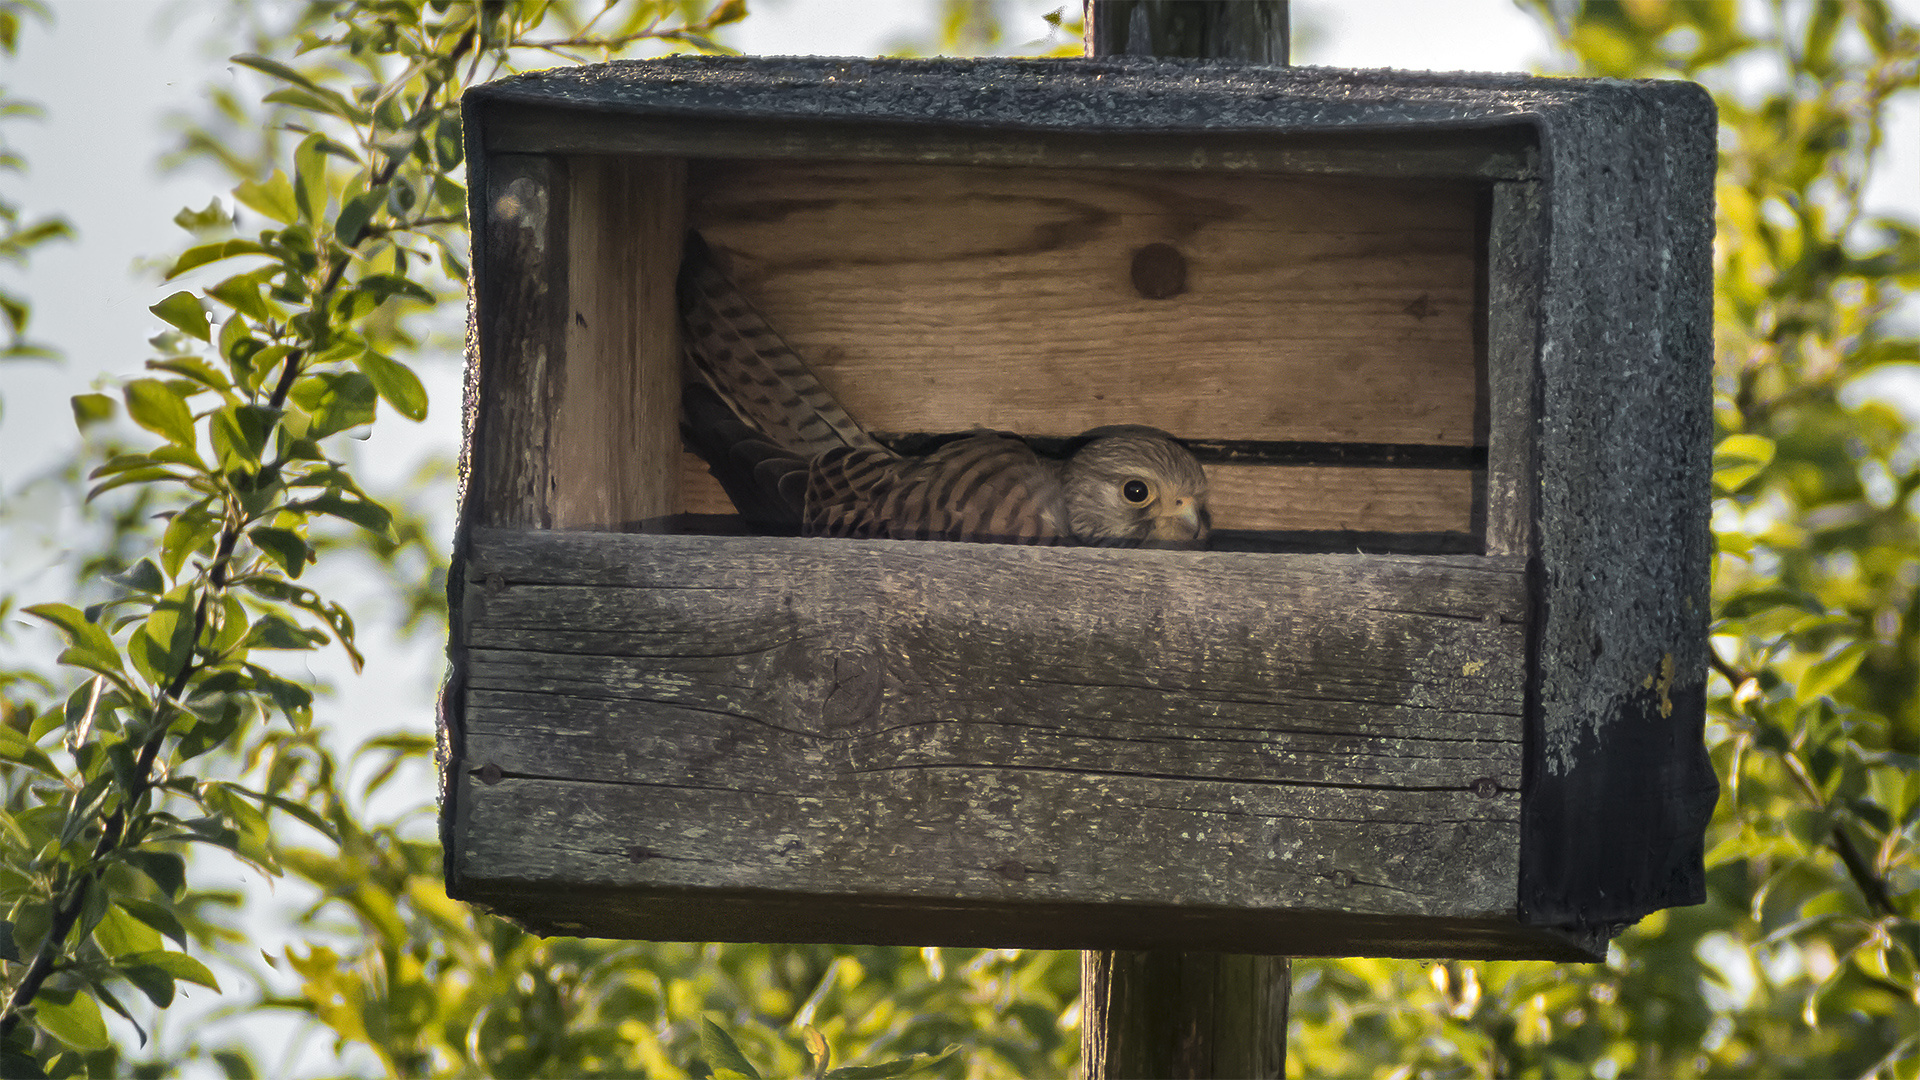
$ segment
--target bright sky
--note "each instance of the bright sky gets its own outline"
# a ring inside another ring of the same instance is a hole
[[[204,86],[240,79],[221,51],[206,46],[210,31],[233,13],[217,0],[53,0],[55,27],[27,22],[18,56],[0,74],[10,91],[45,106],[45,122],[8,122],[5,137],[30,163],[26,177],[0,173],[0,183],[29,213],[64,213],[78,229],[79,240],[38,250],[25,281],[14,268],[0,266],[0,279],[33,301],[32,336],[66,350],[65,363],[0,365],[0,498],[11,498],[23,481],[63,454],[73,438],[68,399],[106,374],[135,373],[149,354],[144,341],[161,327],[146,309],[167,293],[140,261],[177,250],[185,236],[169,220],[182,206],[201,207],[227,191],[219,178],[197,174],[159,175],[154,165],[173,137],[164,117],[194,108]],[[1296,0],[1297,62],[1333,66],[1505,71],[1528,70],[1547,60],[1548,44],[1536,22],[1505,0]],[[745,52],[868,56],[907,36],[928,36],[927,0],[752,0],[753,15],[730,39]],[[368,617],[361,622],[369,675],[353,680],[330,655],[312,662],[313,675],[339,682],[343,693],[322,719],[358,734],[401,727],[429,731],[440,669],[438,643],[395,644]],[[367,468],[400,477],[428,450],[452,454],[459,437],[458,357],[448,356],[416,363],[433,397],[432,414],[421,426],[388,419],[363,453]],[[1895,119],[1893,155],[1879,189],[1920,213],[1920,104],[1911,102]],[[61,559],[57,528],[39,550],[0,552],[0,581],[36,592],[34,574]],[[1011,0],[1016,43],[1046,36],[1041,14],[1079,0]],[[350,602],[373,603],[366,587],[346,582],[326,587]],[[58,520],[68,511],[51,503],[8,508]],[[404,798],[431,802],[432,780],[422,774]],[[450,487],[438,519],[450,533],[453,494]],[[260,887],[241,873],[235,883]]]

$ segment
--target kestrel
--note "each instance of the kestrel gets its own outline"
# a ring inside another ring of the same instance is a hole
[[[1164,430],[1130,425],[1095,428],[1071,441],[1065,458],[1043,457],[1017,435],[981,430],[957,437],[922,457],[903,456],[882,445],[857,423],[720,269],[703,239],[689,232],[679,285],[686,360],[682,432],[750,523],[770,531],[816,536],[1112,546],[1200,547],[1208,536],[1207,479],[1193,455]]]

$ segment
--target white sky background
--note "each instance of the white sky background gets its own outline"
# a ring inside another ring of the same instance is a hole
[[[177,251],[187,238],[170,220],[178,210],[228,196],[222,179],[205,171],[161,176],[154,165],[173,138],[162,117],[195,109],[203,86],[240,77],[207,39],[232,13],[214,0],[53,0],[55,26],[27,22],[18,57],[0,68],[0,84],[46,108],[46,120],[7,123],[6,138],[30,163],[27,176],[0,174],[0,183],[27,214],[64,213],[80,236],[36,251],[26,274],[0,265],[0,279],[33,303],[31,337],[65,350],[65,363],[0,363],[0,499],[13,499],[26,480],[69,452],[75,438],[67,399],[108,376],[137,373],[150,353],[144,342],[162,326],[146,309],[172,290],[138,263]],[[1296,62],[1332,66],[1501,71],[1531,70],[1549,60],[1549,44],[1538,25],[1506,0],[1295,0]],[[348,602],[360,620],[368,673],[355,680],[332,652],[310,662],[312,675],[335,682],[342,692],[317,710],[317,721],[336,730],[342,753],[370,733],[400,728],[429,733],[441,664],[439,642],[395,643],[380,625],[377,581],[320,583],[319,588]],[[906,37],[931,38],[927,0],[751,0],[752,16],[730,34],[730,43],[749,53],[871,55]],[[459,438],[458,356],[410,357],[433,397],[430,417],[420,426],[386,416],[362,452],[362,471],[379,487],[400,481],[426,453],[453,454]],[[47,543],[0,552],[0,582],[34,600],[59,595],[64,492],[6,509],[45,517]],[[1871,191],[1920,218],[1920,105],[1911,95],[1892,125],[1890,155]],[[1019,0],[1008,5],[1011,49],[1047,34],[1041,14],[1079,0]],[[381,803],[383,816],[412,805],[430,810],[435,786],[423,770]],[[266,1073],[273,1075],[287,1025],[254,1021],[254,1035]],[[265,884],[221,859],[200,859],[195,872],[258,891]],[[302,1071],[353,1067],[351,1062],[327,1064],[324,1036],[300,1053]],[[453,493],[450,483],[434,513],[444,548],[450,543]],[[271,952],[290,943],[262,919],[256,944]],[[17,626],[14,639],[48,636]],[[283,901],[300,891],[282,884]],[[178,1018],[170,1042],[185,1034]]]

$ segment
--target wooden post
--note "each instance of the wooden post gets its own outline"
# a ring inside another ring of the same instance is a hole
[[[1086,51],[1089,56],[1130,55],[1238,60],[1285,65],[1290,62],[1289,0],[1086,0]]]
[[[1085,1080],[1156,1077],[1201,1078],[1222,1077],[1284,1078],[1291,963],[1284,957],[1158,951],[1084,952],[1082,956],[1082,1055]],[[1087,56],[1134,55],[1235,59],[1283,65],[1289,63],[1289,0],[1085,0]]]

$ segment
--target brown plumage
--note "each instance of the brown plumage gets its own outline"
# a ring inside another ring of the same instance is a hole
[[[1206,478],[1195,458],[1167,433],[1144,426],[1100,427],[1075,438],[1065,459],[1045,458],[1014,434],[981,431],[958,437],[921,457],[903,457],[871,438],[725,276],[700,236],[689,233],[680,282],[680,301],[686,350],[683,432],[747,519],[764,529],[818,536],[1120,546],[1201,546],[1207,535]]]

